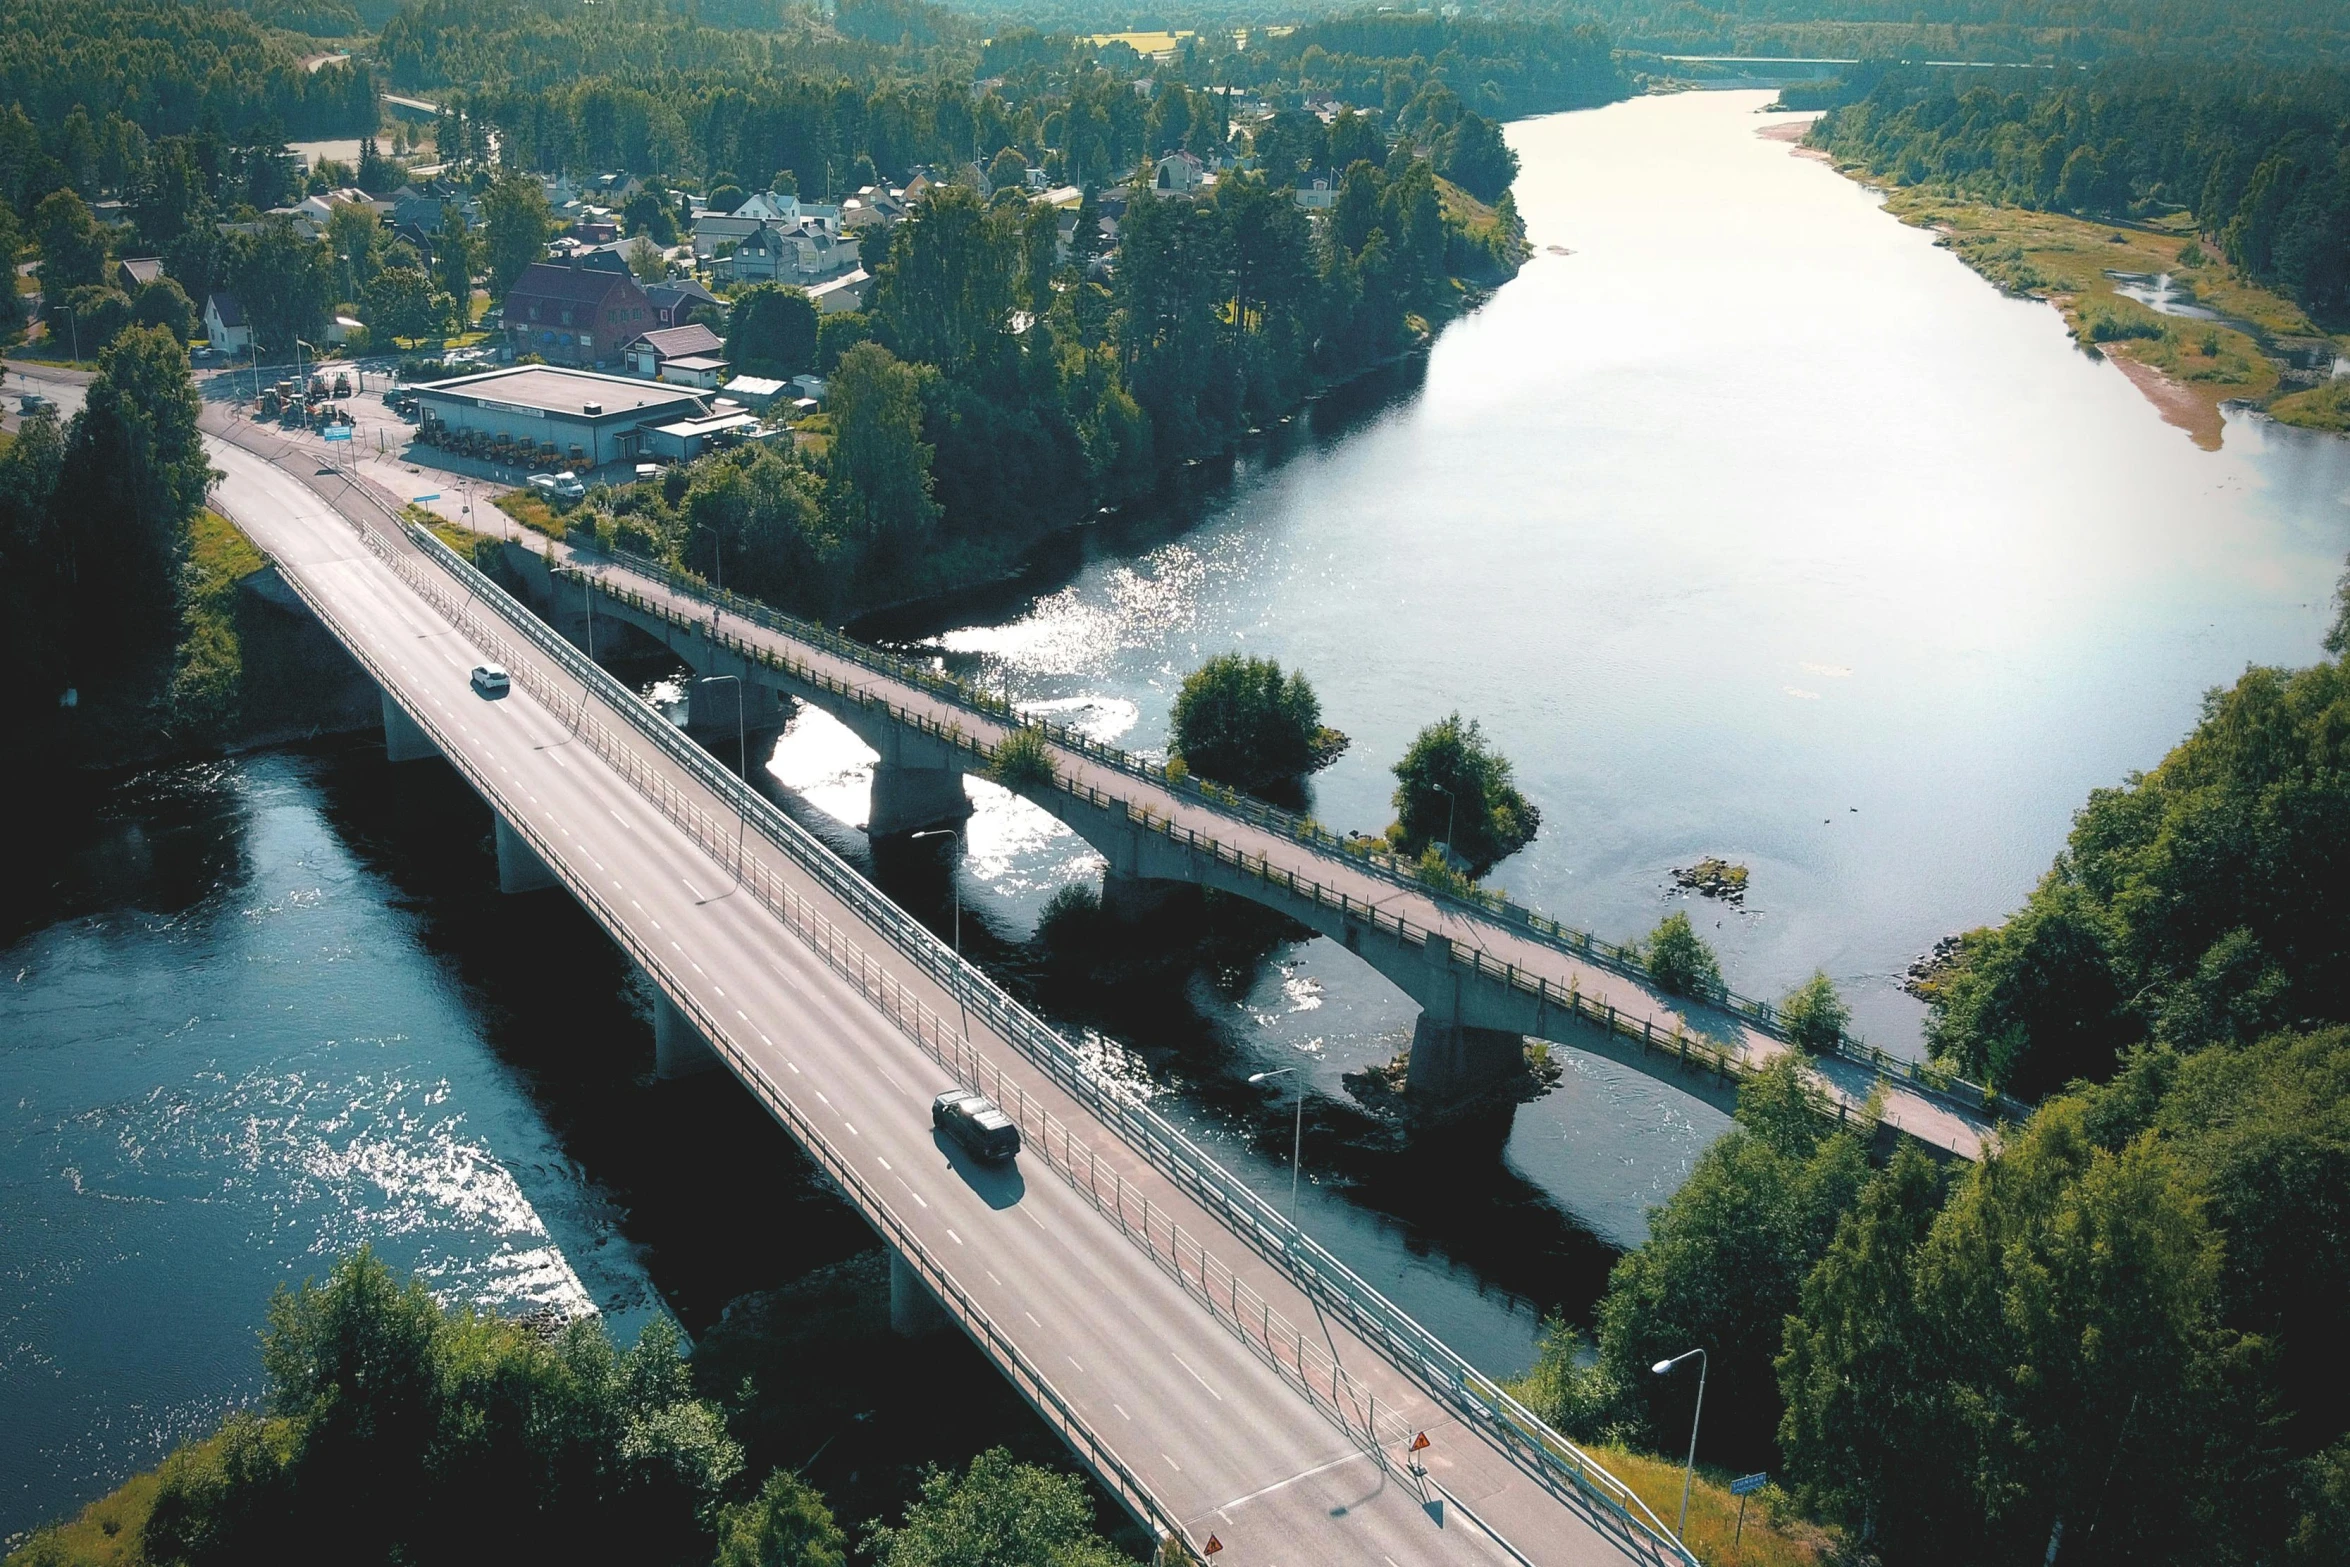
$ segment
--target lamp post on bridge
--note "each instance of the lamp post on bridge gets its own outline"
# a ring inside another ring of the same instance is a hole
[[[950,862],[949,875],[953,911],[951,928],[953,948],[958,961],[955,976],[955,986],[962,1036],[968,1042],[968,1014],[965,996],[966,978],[960,946],[960,905],[959,874],[955,864]],[[963,847],[963,835],[961,827],[923,829],[908,836],[908,842],[944,837],[955,840],[958,861]]]
[[[1302,1153],[1302,1114],[1304,1095],[1302,1076],[1296,1087],[1293,1129],[1292,1184],[1290,1218],[1293,1230],[1298,1228],[1299,1183]],[[1247,1080],[1251,1085],[1260,1084],[1281,1076],[1297,1074],[1299,1069],[1295,1066],[1251,1074]]]

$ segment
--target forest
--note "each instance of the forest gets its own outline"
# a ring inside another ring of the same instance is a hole
[[[1864,67],[1839,92],[1853,98],[1828,112],[1813,134],[1816,145],[1903,184],[1934,184],[1983,201],[2121,219],[2190,212],[2200,233],[2255,280],[2277,287],[2323,321],[2350,310],[2350,72],[2324,68],[2210,67],[2134,61],[2114,64],[2035,90],[2012,91],[1976,75]]]

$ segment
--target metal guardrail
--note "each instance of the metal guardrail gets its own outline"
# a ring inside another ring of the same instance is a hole
[[[602,925],[812,1156],[888,1244],[913,1267],[944,1308],[996,1361],[1040,1415],[1066,1439],[1124,1505],[1153,1527],[1162,1542],[1177,1541],[1190,1559],[1203,1560],[1183,1524],[1149,1486],[1095,1436],[1087,1422],[937,1260],[888,1203],[790,1099],[723,1022],[708,1011],[675,977],[663,958],[636,938],[628,925],[585,877],[572,873],[560,849],[509,803],[500,814]],[[290,585],[322,623],[331,629],[386,692],[398,689],[390,677],[295,574],[285,573]],[[475,766],[421,708],[410,716],[488,802],[504,800],[494,780]],[[865,981],[871,972],[859,953],[854,969],[845,961],[841,943],[810,942],[836,970]],[[469,633],[497,658],[510,659],[495,636],[478,630],[461,607],[427,594],[436,606],[462,615]],[[927,1020],[934,1057],[943,1026],[933,1013]],[[399,570],[379,541],[363,530],[363,540]],[[1266,1347],[1274,1348],[1273,1318],[1266,1312]],[[527,686],[537,684],[519,660],[512,660]],[[1060,1128],[1064,1164],[1071,1144],[1065,1128]],[[674,802],[657,802],[675,820]],[[630,781],[642,792],[647,780],[633,776]],[[556,693],[534,690],[543,702]],[[1146,1207],[1142,1216],[1147,1240],[1149,1225]],[[996,1071],[1000,1104],[1004,1084]]]
[[[1316,1303],[1337,1313],[1424,1390],[1521,1459],[1522,1469],[1555,1493],[1593,1505],[1634,1536],[1694,1565],[1694,1560],[1632,1490],[1348,1267],[1162,1118],[1095,1073],[1075,1048],[863,879],[823,845],[431,533],[404,522],[409,537],[483,604],[559,663],[606,706],[737,811],[737,820],[786,855],[904,956],[917,964],[1032,1064],[1044,1070],[1148,1161],[1217,1217],[1237,1238],[1284,1271]],[[1290,1369],[1317,1380],[1321,1367],[1309,1358]],[[1217,1264],[1208,1269],[1197,1292],[1214,1293]],[[1259,1343],[1280,1336],[1260,1318]],[[1166,1254],[1178,1260],[1183,1250],[1171,1232]],[[1332,1403],[1347,1397],[1348,1381],[1341,1376]],[[738,650],[756,660],[763,651],[744,644]],[[1367,918],[1377,913],[1357,900],[1352,906]]]
[[[857,664],[990,720],[1036,731],[1058,747],[1320,853],[1339,855],[1368,873],[1479,917],[1492,919],[1557,950],[1645,983],[1648,966],[1637,948],[1619,945],[1491,893],[1443,885],[1423,878],[1404,859],[1362,846],[1373,840],[1343,837],[1313,821],[1059,725],[1022,715],[1011,703],[954,676],[728,591],[713,588],[703,579],[632,551],[597,551],[631,572],[746,621]],[[1898,1057],[1845,1032],[1831,1050],[1837,1058],[1969,1109],[2022,1118],[2031,1106],[1923,1063]],[[1719,1007],[1745,1024],[1781,1041],[1793,1043],[1774,1005],[1724,988],[1717,995],[1693,998]],[[615,597],[634,598],[645,613],[665,614],[665,607],[575,568],[567,568]],[[549,569],[561,573],[568,569],[550,554]],[[856,689],[835,686],[844,696]]]

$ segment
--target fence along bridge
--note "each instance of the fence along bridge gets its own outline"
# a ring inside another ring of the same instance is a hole
[[[1096,1075],[1080,1055],[695,744],[427,532],[392,523],[392,505],[327,469],[303,478],[274,462],[314,464],[314,455],[208,415],[224,475],[214,498],[267,551],[291,590],[380,686],[392,759],[443,756],[491,807],[502,888],[568,890],[645,972],[659,992],[656,1043],[664,1074],[723,1064],[809,1152],[892,1251],[892,1320],[910,1331],[927,1319],[959,1325],[1175,1560],[1199,1560],[1211,1535],[1256,1563],[1695,1563],[1643,1502],[1151,1112]],[[1021,1125],[1027,1150],[1008,1172],[966,1165],[929,1131],[925,1099],[950,1081],[990,1093]],[[494,704],[468,690],[467,670],[485,657],[509,668],[515,691]],[[337,510],[352,498],[382,510],[387,526]]]
[[[529,549],[508,548],[552,622],[581,637],[589,613],[622,621],[661,641],[704,680],[740,679],[752,728],[780,723],[779,697],[809,701],[844,723],[877,753],[867,831],[878,839],[957,822],[970,812],[961,775],[990,769],[1003,742],[1021,729],[1044,738],[1055,764],[1052,780],[1008,784],[1059,818],[1107,859],[1102,904],[1111,913],[1148,906],[1169,882],[1212,887],[1271,907],[1348,948],[1419,1004],[1403,1098],[1420,1119],[1508,1106],[1526,1077],[1524,1038],[1551,1040],[1619,1062],[1726,1110],[1747,1078],[1792,1049],[1771,1005],[1730,994],[1706,1002],[1668,995],[1648,981],[1639,954],[1495,897],[1454,895],[1423,883],[1404,865],[1299,818],[1055,725],[1039,723],[957,679],[635,557],[596,554],[533,540]],[[1810,1063],[1817,1088],[1840,1119],[1878,1114],[1883,1124],[1946,1155],[1976,1159],[1996,1119],[2025,1107],[1849,1039]],[[715,711],[733,718],[731,691]]]

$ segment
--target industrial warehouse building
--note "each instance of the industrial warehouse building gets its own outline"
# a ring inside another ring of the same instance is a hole
[[[469,435],[491,441],[503,436],[532,455],[518,456],[522,462],[544,461],[586,470],[646,456],[651,429],[708,419],[713,411],[709,394],[687,387],[556,367],[531,364],[410,387],[418,405],[420,437],[435,445],[451,446]]]

